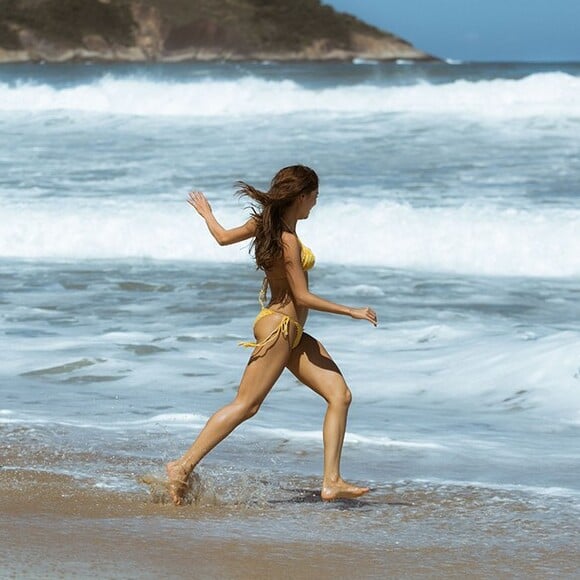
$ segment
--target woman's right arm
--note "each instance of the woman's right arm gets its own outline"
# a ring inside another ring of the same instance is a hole
[[[297,305],[301,307],[337,314],[348,315],[356,319],[368,320],[376,327],[378,323],[376,313],[369,307],[354,308],[335,303],[320,297],[314,294],[309,290],[301,263],[301,249],[300,244],[296,236],[288,232],[283,232],[282,237],[284,252],[284,262],[287,279],[294,299]]]
[[[251,218],[241,226],[229,229],[224,228],[216,219],[209,203],[203,193],[195,191],[190,192],[187,202],[199,213],[199,215],[204,219],[209,230],[220,246],[228,245],[246,240],[254,236],[256,229],[255,219]]]

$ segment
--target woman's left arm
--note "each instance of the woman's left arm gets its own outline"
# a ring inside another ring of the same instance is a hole
[[[224,228],[216,219],[213,213],[211,206],[202,192],[194,191],[190,193],[187,201],[199,214],[204,219],[211,234],[221,246],[228,245],[243,241],[254,236],[256,231],[256,224],[253,218],[248,219],[245,223],[240,226],[229,229]]]
[[[301,263],[301,246],[296,235],[289,232],[282,232],[283,254],[286,276],[295,302],[299,306],[320,311],[351,316],[352,318],[366,320],[375,326],[378,324],[377,316],[374,310],[369,307],[351,307],[335,303],[313,294],[308,288],[305,275]]]

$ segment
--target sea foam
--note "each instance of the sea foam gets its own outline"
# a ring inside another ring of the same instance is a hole
[[[382,435],[365,435],[358,433],[348,432],[345,436],[345,443],[353,446],[357,445],[370,446],[402,448],[409,449],[444,449],[445,446],[434,442],[426,441],[409,441],[395,440],[389,437]],[[280,438],[294,442],[317,443],[322,443],[323,440],[321,430],[300,430],[280,428],[254,427],[249,428],[263,436],[275,438]]]
[[[301,236],[315,250],[320,263],[371,266],[495,276],[567,277],[580,275],[580,209],[508,209],[491,206],[478,207],[472,206],[424,208],[393,202],[353,202],[331,203],[301,226]],[[180,205],[128,202],[111,207],[86,200],[82,206],[63,201],[58,208],[41,202],[33,206],[5,206],[0,224],[0,257],[43,259],[115,259],[142,258],[212,262],[240,262],[248,260],[248,243],[219,248],[196,215]],[[234,208],[214,208],[225,227],[237,226],[245,216]]]
[[[103,431],[121,431],[135,429],[141,430],[145,427],[154,427],[180,429],[201,428],[209,418],[203,415],[190,413],[170,413],[160,414],[141,419],[131,419],[112,421],[104,421],[100,419],[93,420],[89,419],[77,420],[66,417],[59,417],[46,414],[37,414],[0,409],[0,424],[21,424],[42,426],[47,425],[57,425],[80,429],[95,429]]]
[[[422,81],[406,86],[360,84],[327,88],[309,88],[290,80],[267,80],[251,76],[233,80],[210,79],[174,82],[135,77],[123,78],[107,75],[94,82],[64,87],[28,82],[0,83],[0,111],[18,111],[36,113],[55,111],[72,111],[118,115],[195,117],[280,115],[300,113],[362,114],[401,113],[468,115],[478,118],[513,118],[534,116],[567,117],[580,118],[580,78],[562,72],[535,73],[521,79],[500,79],[475,81],[459,80],[444,84],[432,84]]]

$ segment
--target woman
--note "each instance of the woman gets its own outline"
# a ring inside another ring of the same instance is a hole
[[[258,205],[249,221],[238,227],[227,230],[218,223],[206,198],[199,192],[191,192],[188,201],[206,222],[210,232],[220,245],[228,245],[252,238],[257,267],[265,271],[265,277],[260,296],[261,310],[254,323],[255,343],[241,343],[254,349],[240,383],[236,398],[212,416],[188,451],[179,459],[166,464],[170,494],[174,503],[180,505],[187,490],[189,476],[200,460],[240,424],[255,415],[284,368],[288,368],[299,380],[324,398],[328,405],[323,427],[324,469],[321,497],[325,500],[356,498],[368,492],[369,488],[355,486],[344,481],[340,475],[340,460],[351,394],[338,368],[321,343],[303,331],[309,309],[351,316],[377,325],[376,313],[370,308],[353,308],[337,304],[312,294],[308,288],[308,271],[314,264],[314,257],[311,251],[301,243],[295,232],[298,220],[307,219],[318,198],[318,177],[312,169],[299,165],[281,169],[272,180],[269,191],[264,193],[240,181],[238,194],[248,197]],[[268,286],[271,294],[269,305],[264,305]]]

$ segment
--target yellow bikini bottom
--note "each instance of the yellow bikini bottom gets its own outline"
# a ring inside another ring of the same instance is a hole
[[[300,323],[289,316],[265,307],[258,313],[258,314],[254,322],[254,327],[258,321],[267,316],[274,314],[282,315],[283,317],[278,325],[266,338],[259,342],[240,342],[238,345],[251,348],[262,347],[274,340],[275,341],[281,334],[284,338],[288,338],[289,334],[289,325],[292,323],[295,327],[297,332],[291,347],[293,350],[298,345],[301,339],[303,331],[303,327]]]

